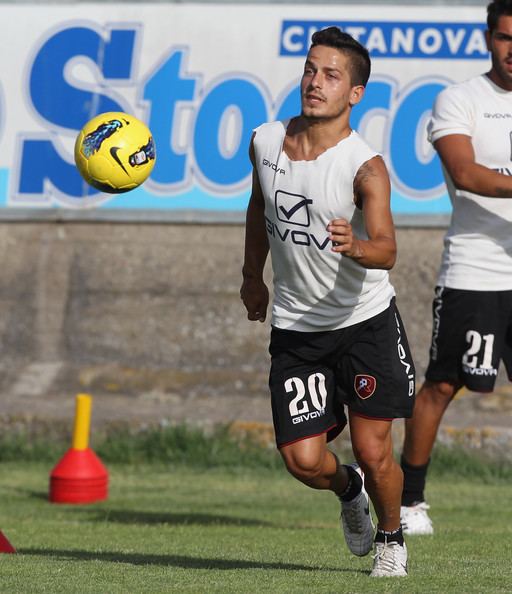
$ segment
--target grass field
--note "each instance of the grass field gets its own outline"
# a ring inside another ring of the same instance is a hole
[[[0,527],[18,549],[18,555],[0,555],[0,593],[162,593],[166,592],[215,593],[401,593],[487,593],[512,591],[512,495],[509,481],[501,479],[484,484],[480,478],[434,477],[429,486],[429,497],[437,532],[434,537],[409,538],[410,574],[406,579],[369,579],[372,557],[357,558],[349,554],[337,525],[338,506],[332,494],[315,492],[295,482],[282,471],[273,469],[229,470],[221,467],[210,470],[182,465],[110,465],[111,491],[107,502],[86,506],[51,505],[47,501],[48,474],[52,467],[46,463],[0,463]]]

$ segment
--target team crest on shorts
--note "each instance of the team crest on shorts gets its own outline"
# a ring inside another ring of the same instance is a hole
[[[356,374],[354,381],[354,388],[358,396],[362,399],[366,399],[370,397],[374,394],[376,387],[376,380],[374,376],[363,374]]]

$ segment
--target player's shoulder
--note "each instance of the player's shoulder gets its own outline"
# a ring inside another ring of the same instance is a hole
[[[253,135],[251,141],[251,147],[256,153],[265,152],[269,150],[274,150],[278,147],[282,147],[283,140],[286,133],[287,120],[277,121],[269,122],[262,124],[253,130]]]
[[[252,143],[254,147],[263,149],[264,147],[273,146],[276,144],[281,144],[286,133],[287,120],[276,120],[278,121],[267,122],[260,125],[253,130]]]
[[[363,137],[357,130],[352,130],[348,138],[348,140],[354,144],[354,145],[369,149],[369,150],[373,150],[368,143]]]
[[[450,84],[446,88],[447,91],[458,92],[462,90],[466,90],[470,88],[474,88],[481,85],[484,79],[484,75],[480,74],[479,75],[473,76],[467,79]]]
[[[434,122],[455,121],[470,122],[474,120],[475,116],[484,104],[487,99],[487,94],[485,81],[483,75],[479,75],[460,82],[455,83],[448,86],[439,93],[435,99],[432,112]],[[434,129],[438,126],[434,124]]]
[[[361,135],[357,131],[352,130],[348,138],[343,142],[338,145],[338,152],[337,157],[338,163],[342,163],[343,171],[347,168],[351,171],[354,178],[364,165],[365,170],[370,170],[374,158],[379,156],[379,153],[373,149]]]
[[[285,134],[286,130],[289,120],[275,120],[277,121],[266,122],[255,128],[253,132],[255,136],[263,136],[275,134]]]
[[[366,140],[356,131],[353,129],[348,139],[351,144],[350,149],[351,153],[355,155],[357,159],[364,159],[366,162],[374,157],[380,156],[380,154],[370,146]]]
[[[462,81],[451,84],[444,88],[438,95],[438,101],[444,101],[471,102],[477,99],[486,89],[485,79],[484,75],[478,75]]]

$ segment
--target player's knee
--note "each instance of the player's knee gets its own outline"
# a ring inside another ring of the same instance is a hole
[[[375,476],[381,474],[387,474],[394,462],[394,458],[390,453],[387,447],[382,447],[382,445],[377,443],[371,444],[362,444],[353,450],[359,464],[365,475]]]
[[[421,399],[435,406],[445,406],[453,399],[459,388],[459,386],[450,382],[436,382],[426,381],[418,393],[417,398],[419,400]]]
[[[297,479],[303,482],[308,482],[320,476],[322,469],[322,460],[318,455],[314,455],[310,453],[285,451],[281,450],[281,454],[288,472]]]

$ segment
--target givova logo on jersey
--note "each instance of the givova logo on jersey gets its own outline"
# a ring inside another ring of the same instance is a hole
[[[313,204],[313,200],[309,199],[305,196],[286,192],[278,189],[275,194],[275,207],[277,219],[287,224],[305,227],[309,227],[310,221],[309,205]]]
[[[287,379],[284,384],[285,389],[287,393],[295,394],[289,404],[289,410],[293,425],[309,421],[325,415],[325,410],[327,399],[326,379],[324,374],[318,372],[308,376],[306,384],[300,377],[292,377]]]
[[[276,216],[280,224],[273,222],[270,218],[265,217],[267,233],[271,237],[279,241],[286,242],[290,242],[298,246],[313,247],[320,250],[324,250],[329,244],[329,238],[327,234],[318,237],[307,229],[311,226],[311,217],[309,207],[313,204],[313,200],[303,195],[286,192],[281,190],[276,190],[274,199]]]
[[[279,167],[277,163],[274,163],[269,160],[265,158],[263,158],[262,163],[264,166],[268,167],[274,171],[279,174],[283,175],[287,174],[283,168]]]
[[[399,358],[400,363],[402,366],[408,380],[408,396],[410,397],[414,396],[415,392],[415,371],[412,362],[408,360],[408,355],[402,343],[402,337],[401,326],[397,315],[395,312],[395,320],[397,331],[397,350]]]

